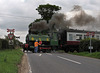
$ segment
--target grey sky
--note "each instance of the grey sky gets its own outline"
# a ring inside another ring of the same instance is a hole
[[[6,36],[8,33],[6,32],[8,27],[10,30],[10,28],[15,29],[15,35],[17,35],[21,37],[20,40],[20,41],[25,42],[25,37],[28,32],[28,25],[36,19],[41,17],[40,16],[39,14],[38,16],[38,11],[37,13],[36,8],[41,4],[47,4],[47,3],[60,6],[62,7],[62,10],[59,12],[64,13],[65,13],[65,14],[71,10],[73,6],[74,5],[78,5],[82,6],[83,9],[87,11],[88,14],[93,14],[94,17],[99,12],[100,12],[100,1],[98,0],[0,0],[0,32],[1,30],[0,35],[0,37],[3,38],[5,34]],[[95,13],[96,11],[97,13]]]

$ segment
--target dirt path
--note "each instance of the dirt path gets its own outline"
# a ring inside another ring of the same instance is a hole
[[[29,73],[29,69],[28,60],[26,55],[25,52],[22,58],[21,64],[19,66],[18,64],[19,71],[18,69],[18,73]]]

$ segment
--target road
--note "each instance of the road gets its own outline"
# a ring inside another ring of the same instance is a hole
[[[29,52],[31,53],[27,53],[29,63],[31,68],[29,69],[31,70],[30,73],[100,73],[100,60],[98,59],[91,58],[78,56],[74,55],[72,55],[65,53],[33,53]]]

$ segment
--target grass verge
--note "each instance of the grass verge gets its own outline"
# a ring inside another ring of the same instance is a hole
[[[82,56],[85,56],[95,58],[100,59],[100,52],[95,52],[91,53],[87,52],[83,52],[77,53],[78,52],[74,53],[68,53],[70,54]]]
[[[6,49],[8,50],[3,50],[1,51],[0,49],[0,73],[18,73],[18,64],[20,64],[22,55],[23,55],[23,52],[19,49],[12,49],[14,50],[8,49],[10,50]]]

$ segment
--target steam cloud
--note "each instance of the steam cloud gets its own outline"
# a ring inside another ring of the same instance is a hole
[[[73,18],[67,19],[68,16],[62,13],[56,13],[53,15],[52,16],[51,21],[50,19],[48,25],[47,22],[44,20],[39,21],[41,22],[36,22],[32,24],[31,30],[35,30],[40,31],[48,29],[52,29],[51,30],[55,28],[56,29],[67,29],[72,26],[82,26],[80,27],[84,26],[82,27],[86,26],[90,26],[94,25],[95,22],[95,26],[96,25],[100,27],[99,22],[100,24],[100,15],[96,18],[90,15],[89,15],[86,13],[85,12],[82,8],[82,7],[78,5],[74,5],[73,9],[70,11],[76,14],[72,17]]]
[[[95,20],[95,18],[90,15],[86,14],[85,11],[81,8],[82,7],[78,5],[74,5],[74,8],[71,10],[77,12],[80,12],[77,14],[72,18],[70,19],[75,22],[76,25],[83,26],[87,25],[91,22],[94,22]]]

